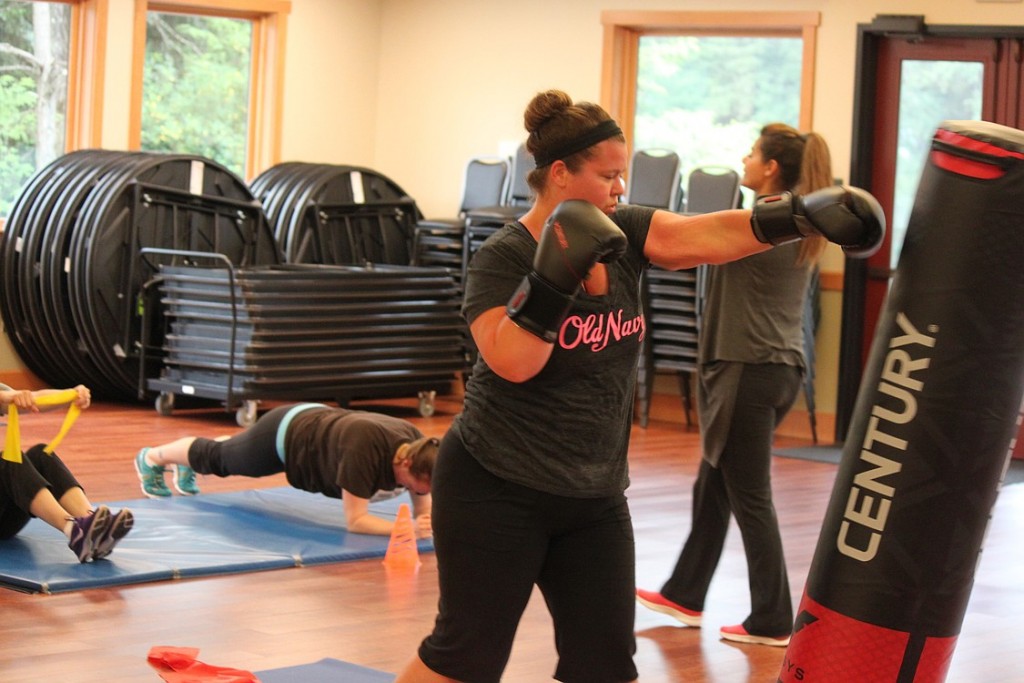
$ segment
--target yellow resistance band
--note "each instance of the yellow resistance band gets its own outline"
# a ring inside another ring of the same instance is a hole
[[[51,455],[74,423],[81,411],[76,402],[79,393],[73,389],[68,389],[36,398],[36,405],[43,406],[58,405],[69,402],[69,408],[59,432],[49,443],[43,451]],[[17,463],[22,463],[22,457],[17,407],[13,403],[8,406],[8,414],[5,447],[2,455],[3,459]]]

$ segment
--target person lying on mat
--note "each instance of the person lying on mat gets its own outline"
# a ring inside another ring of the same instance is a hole
[[[93,507],[80,484],[56,453],[47,453],[45,444],[37,444],[19,456],[4,452],[6,457],[0,458],[0,539],[6,540],[15,536],[26,526],[32,517],[37,517],[67,535],[69,547],[81,563],[106,558],[133,526],[133,516],[130,510],[122,509],[115,513],[105,506]],[[20,411],[39,412],[53,406],[39,406],[37,400],[58,390],[15,390],[4,384],[0,384],[0,414],[7,414],[9,406],[13,405]],[[89,407],[91,399],[90,390],[81,384],[73,388],[78,395],[74,403],[81,411]],[[8,423],[8,430],[15,427]]]
[[[164,478],[167,466],[174,468],[174,487],[184,495],[198,494],[195,473],[224,477],[232,475],[262,477],[284,472],[291,487],[341,499],[349,532],[390,536],[394,522],[369,513],[370,499],[403,489],[410,492],[418,537],[431,537],[431,481],[439,440],[425,437],[411,422],[379,413],[330,407],[315,402],[278,406],[262,415],[255,424],[237,435],[215,439],[188,436],[160,446],[142,448],[134,458],[143,493],[152,499],[173,495]]]

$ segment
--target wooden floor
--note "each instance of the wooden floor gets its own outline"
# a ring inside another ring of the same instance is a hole
[[[112,683],[160,680],[145,660],[151,645],[197,646],[202,662],[254,671],[303,664],[330,657],[394,673],[404,664],[431,626],[437,601],[435,557],[426,553],[417,573],[387,573],[379,559],[223,577],[183,580],[54,595],[30,595],[0,588],[0,682]],[[709,596],[704,629],[679,628],[668,618],[640,608],[637,614],[637,663],[644,683],[734,683],[775,681],[785,653],[781,649],[727,644],[717,639],[718,626],[740,622],[748,611],[745,564],[737,532],[731,535]],[[1020,667],[1024,625],[1024,484],[1004,488],[997,504],[948,680],[966,683],[1023,681]],[[653,420],[646,429],[634,426],[631,453],[632,484],[629,493],[637,540],[639,586],[657,589],[669,572],[688,529],[691,486],[698,458],[698,435],[678,423]],[[191,434],[213,436],[237,432],[233,416],[218,408],[185,409],[163,418],[150,407],[98,404],[82,415],[60,449],[94,501],[117,500],[140,496],[131,461],[138,448]],[[797,459],[776,458],[773,464],[775,493],[795,601],[801,594],[836,467]],[[504,681],[527,683],[550,680],[555,660],[550,623],[542,602],[536,594],[524,617]],[[429,435],[442,435],[460,404],[440,397],[434,417],[420,418],[414,400],[355,405],[407,417]],[[23,440],[44,440],[56,432],[61,415],[47,414],[22,418]],[[200,478],[205,493],[286,484],[280,476],[261,480]],[[799,440],[789,439],[783,445],[800,445]]]

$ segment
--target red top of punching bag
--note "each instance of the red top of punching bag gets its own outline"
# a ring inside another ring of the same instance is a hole
[[[935,133],[931,154],[931,162],[939,168],[965,176],[982,179],[998,178],[1005,174],[1007,168],[1005,162],[1009,160],[1024,160],[1024,131],[984,121],[944,121]]]

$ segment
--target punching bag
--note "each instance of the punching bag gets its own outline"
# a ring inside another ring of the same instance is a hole
[[[969,598],[987,524],[1008,464],[1024,392],[1024,132],[999,125],[972,121],[946,121],[936,131],[915,200],[900,258],[871,348],[823,525],[778,681],[783,683],[931,683],[945,680]]]

